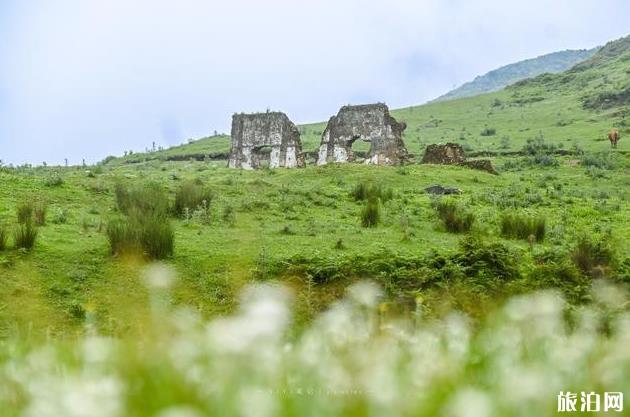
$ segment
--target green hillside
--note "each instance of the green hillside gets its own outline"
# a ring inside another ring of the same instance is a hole
[[[594,48],[589,50],[568,50],[556,52],[525,60],[504,66],[477,77],[472,81],[466,83],[437,98],[433,101],[444,101],[459,98],[470,97],[500,90],[511,84],[524,79],[534,77],[544,73],[557,73],[565,71],[577,64],[589,58],[597,52],[598,48]]]
[[[174,417],[223,416],[470,416],[555,416],[557,392],[565,390],[630,391],[629,317],[630,259],[630,133],[629,125],[630,57],[629,37],[608,44],[582,65],[560,74],[546,74],[519,82],[499,92],[396,110],[395,117],[408,123],[404,141],[418,160],[428,143],[457,141],[473,156],[485,154],[499,171],[499,176],[458,166],[410,163],[402,166],[372,166],[351,163],[290,169],[239,170],[226,168],[229,137],[210,137],[165,150],[114,157],[92,167],[0,167],[0,410],[3,417],[40,416]],[[306,151],[317,151],[324,123],[300,126]],[[618,149],[611,149],[605,134],[615,126],[622,134]],[[436,196],[426,189],[438,183],[456,193]]]
[[[576,147],[587,150],[605,150],[608,146],[606,135],[612,126],[619,128],[624,136],[630,132],[626,119],[628,115],[628,89],[630,77],[630,36],[609,43],[587,60],[573,69],[559,74],[545,74],[519,82],[501,91],[465,98],[450,100],[395,110],[391,113],[398,119],[406,122],[408,126],[404,136],[407,147],[412,154],[421,155],[426,144],[449,141],[461,143],[469,152],[507,152],[520,150],[528,140],[541,137],[558,147],[567,150]],[[206,138],[160,152],[139,153],[120,159],[112,159],[109,163],[140,162],[152,160],[211,159],[224,159],[229,151],[229,138],[224,136]],[[317,151],[325,123],[316,123],[300,126],[304,150],[313,153]],[[630,142],[621,140],[620,149],[630,149]],[[367,151],[368,145],[364,143],[356,143],[357,149]]]

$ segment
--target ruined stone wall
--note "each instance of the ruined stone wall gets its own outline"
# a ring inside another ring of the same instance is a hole
[[[297,128],[283,112],[268,112],[256,114],[235,114],[232,121],[231,140],[231,148],[229,157],[228,166],[232,168],[254,169],[261,168],[267,165],[271,168],[283,167],[291,168],[304,166],[304,160],[300,138],[300,134]]]
[[[448,143],[444,144],[432,144],[427,146],[422,162],[428,164],[440,164],[459,165],[478,170],[482,170],[492,174],[498,175],[498,172],[493,168],[491,160],[482,160],[480,159],[467,161],[464,151],[461,145],[453,143]]]
[[[369,141],[372,146],[364,163],[370,164],[387,165],[401,163],[409,157],[401,136],[407,125],[398,122],[390,115],[387,105],[376,104],[353,106],[345,106],[341,108],[338,114],[329,120],[327,127],[322,136],[317,164],[322,165],[328,163],[353,162],[355,158],[351,145],[357,140]]]
[[[447,143],[445,144],[432,144],[427,146],[422,162],[422,163],[435,164],[462,164],[466,159],[464,151],[461,145],[453,143]]]

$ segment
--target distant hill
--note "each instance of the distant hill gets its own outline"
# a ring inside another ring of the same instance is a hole
[[[557,73],[565,71],[577,64],[590,58],[597,52],[598,48],[594,48],[589,50],[567,50],[548,54],[504,66],[477,77],[473,81],[468,82],[432,101],[443,101],[458,98],[470,97],[500,90],[511,84],[524,79],[537,76],[544,73]]]

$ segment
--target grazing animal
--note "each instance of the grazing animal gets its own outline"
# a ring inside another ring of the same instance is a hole
[[[613,128],[608,134],[608,137],[611,143],[611,147],[616,148],[620,137],[618,130]]]

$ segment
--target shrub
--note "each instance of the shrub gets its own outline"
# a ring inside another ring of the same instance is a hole
[[[21,249],[25,249],[29,250],[33,248],[35,244],[38,233],[36,228],[31,221],[28,221],[23,224],[19,225],[16,230],[14,236],[16,248]]]
[[[526,155],[533,156],[541,154],[552,154],[556,149],[556,145],[546,143],[542,134],[534,138],[527,139],[527,143],[523,146],[522,150]]]
[[[460,266],[467,277],[472,277],[484,278],[479,284],[486,285],[491,284],[486,280],[508,280],[516,278],[520,276],[517,264],[517,260],[512,252],[505,246],[500,243],[487,243],[480,239],[472,236],[464,239],[460,242],[460,247],[459,252],[453,255],[453,261]]]
[[[600,169],[614,169],[616,164],[611,153],[597,153],[595,154],[584,154],[581,160],[581,165],[588,167],[592,167]]]
[[[492,136],[496,134],[496,130],[495,128],[491,128],[485,127],[480,133],[481,136]]]
[[[34,205],[32,201],[22,201],[17,207],[17,219],[19,224],[25,224],[32,221],[34,209]]]
[[[537,217],[515,214],[504,214],[501,218],[501,235],[508,238],[525,239],[529,239],[530,236],[534,236],[537,242],[543,241],[546,233],[546,219],[542,217]]]
[[[4,225],[0,225],[0,251],[6,250],[8,237],[7,231]]]
[[[437,212],[448,232],[457,233],[466,232],[470,230],[475,220],[475,216],[474,213],[465,209],[453,200],[447,199],[442,200],[435,200],[433,203],[434,208]]]
[[[67,221],[67,212],[65,209],[61,208],[57,208],[54,212],[54,213],[52,217],[52,222],[55,224],[65,224]]]
[[[175,200],[173,208],[173,211],[177,216],[182,217],[187,209],[192,211],[203,207],[208,208],[213,198],[213,193],[208,189],[199,181],[186,181],[180,186],[175,195]]]
[[[63,185],[64,181],[62,177],[58,174],[56,173],[48,176],[44,181],[44,185],[48,187],[57,187]]]
[[[614,258],[614,254],[612,249],[608,243],[602,238],[595,238],[585,235],[578,237],[578,241],[571,253],[571,259],[582,272],[592,276],[597,268],[606,268],[611,264]]]
[[[362,209],[360,215],[361,223],[363,227],[376,227],[380,220],[380,210],[379,201],[376,199],[369,199],[366,203]]]

